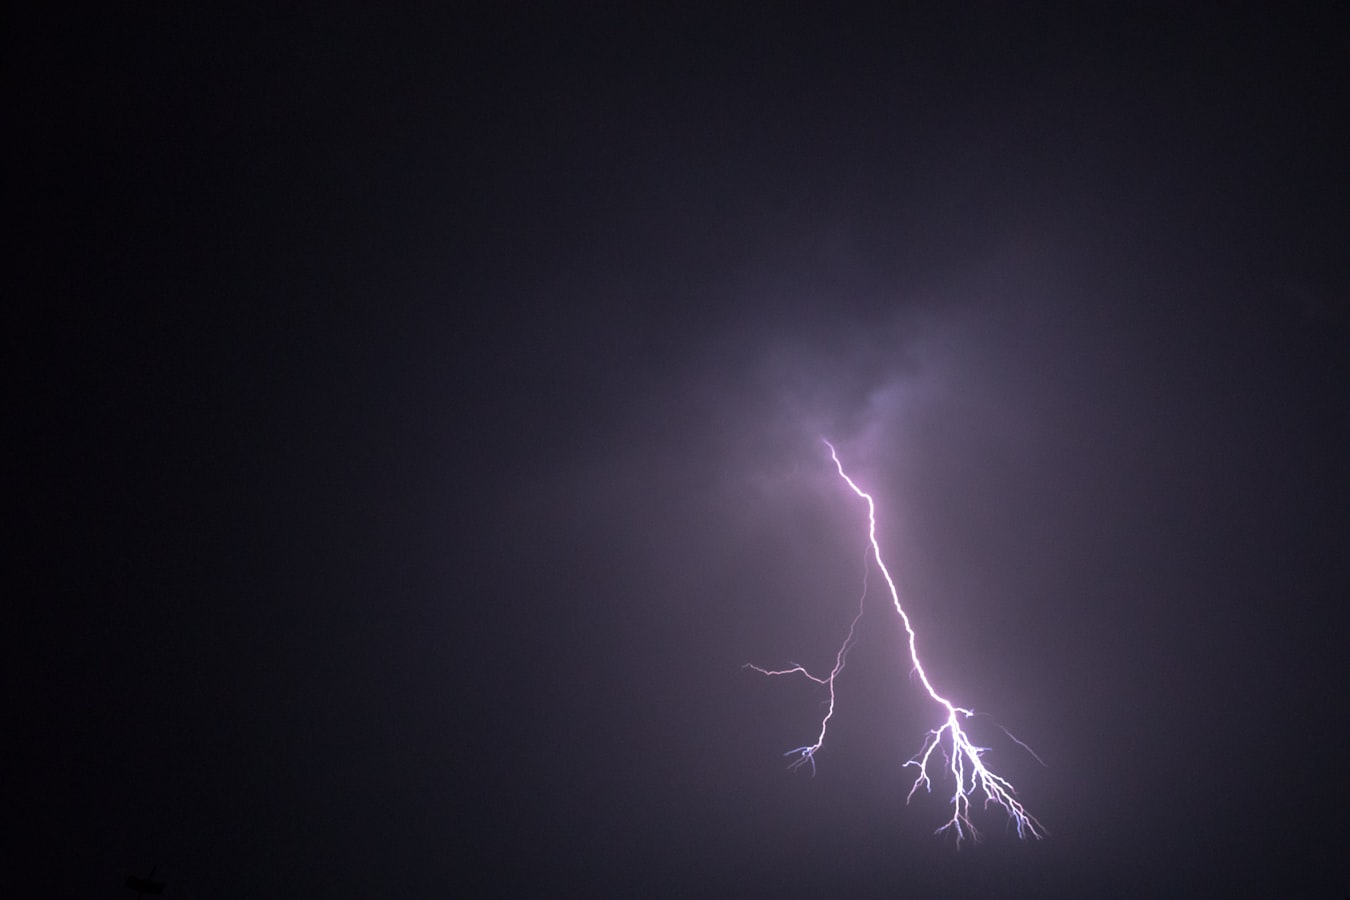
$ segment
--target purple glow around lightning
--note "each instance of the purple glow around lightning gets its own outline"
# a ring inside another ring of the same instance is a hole
[[[869,557],[874,559],[886,583],[894,607],[905,627],[912,669],[927,693],[945,712],[945,722],[927,733],[922,748],[906,765],[916,767],[918,774],[907,796],[907,803],[921,787],[930,793],[937,768],[933,753],[941,748],[942,766],[954,781],[951,818],[937,832],[953,831],[958,846],[967,836],[978,841],[979,835],[970,818],[972,799],[981,799],[983,807],[1000,806],[1014,824],[1020,837],[1041,839],[1045,833],[1044,827],[1016,800],[1014,788],[1007,780],[988,769],[981,758],[987,749],[974,744],[961,726],[961,721],[975,715],[973,710],[957,706],[937,692],[930,681],[918,655],[915,630],[900,601],[897,588],[883,560],[876,534],[876,520],[874,499],[856,484],[845,471],[833,445],[825,441],[839,475],[852,491],[867,503],[869,530]],[[788,751],[787,755],[796,757],[790,767],[795,769],[809,762],[815,773],[815,755],[823,745],[830,720],[834,714],[837,678],[843,670],[863,609],[862,599],[850,625],[848,633],[836,654],[834,666],[826,677],[815,676],[798,664],[777,671],[749,664],[745,666],[766,675],[777,676],[799,673],[828,689],[829,695],[827,708],[814,743]],[[1009,733],[1009,737],[1035,757],[1030,748]],[[867,593],[865,569],[863,598]]]

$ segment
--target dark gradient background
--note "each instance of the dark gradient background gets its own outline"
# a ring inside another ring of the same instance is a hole
[[[1350,40],[1332,6],[931,4],[867,14],[773,4],[637,13],[632,4],[504,4],[458,13],[452,5],[306,4],[259,14],[194,6],[16,13],[5,32],[13,240],[8,395],[7,816],[19,839],[10,874],[60,896],[124,896],[123,876],[157,865],[172,897],[715,896],[740,897],[1343,897],[1350,893],[1346,603],[1350,572],[1350,139]],[[937,717],[907,674],[898,620],[873,593],[816,776],[785,772],[782,751],[809,741],[820,715],[820,690],[743,671],[742,663],[828,665],[860,590],[864,511],[829,468],[824,435],[878,500],[882,545],[907,599],[933,680],[955,700],[992,714],[1042,755],[1044,769],[981,719],[971,725],[1052,836],[1021,844],[994,814],[978,816],[986,842],[959,850],[930,832],[947,814],[939,795],[904,804],[911,756]]]

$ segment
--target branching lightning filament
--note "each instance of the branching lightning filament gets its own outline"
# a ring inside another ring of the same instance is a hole
[[[971,819],[972,803],[1001,808],[1014,824],[1020,837],[1041,839],[1046,829],[1017,801],[1012,784],[986,767],[982,757],[988,749],[973,743],[961,723],[975,714],[973,710],[957,706],[935,690],[917,652],[915,629],[901,603],[898,590],[883,559],[877,537],[876,512],[873,498],[856,484],[845,471],[833,445],[826,441],[837,472],[850,489],[868,505],[868,559],[874,560],[885,581],[894,608],[904,624],[912,670],[931,699],[941,707],[945,715],[943,723],[929,731],[919,752],[905,764],[918,770],[907,796],[907,803],[921,787],[931,793],[934,780],[948,775],[954,784],[951,816],[936,832],[953,831],[958,846],[967,837],[977,841],[980,836]],[[824,743],[828,727],[835,710],[836,680],[842,672],[864,609],[862,599],[828,676],[816,676],[797,663],[783,669],[768,669],[747,663],[746,667],[770,676],[800,674],[828,689],[828,703],[814,742],[788,751],[794,769],[809,763],[814,774],[816,765],[815,756]],[[1030,748],[1009,733],[1009,737],[1030,753]]]

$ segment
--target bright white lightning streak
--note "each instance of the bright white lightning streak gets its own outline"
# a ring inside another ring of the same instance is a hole
[[[983,793],[983,807],[1000,806],[1015,824],[1020,837],[1041,839],[1045,833],[1044,827],[1017,801],[1012,783],[988,769],[981,758],[987,749],[974,744],[961,726],[961,720],[975,715],[973,710],[959,707],[938,693],[931,683],[918,655],[915,630],[899,599],[898,590],[882,558],[876,534],[875,504],[872,497],[861,489],[845,472],[833,445],[825,441],[839,475],[854,493],[867,503],[870,552],[885,579],[893,605],[905,626],[912,668],[929,696],[946,711],[944,723],[929,731],[918,754],[904,765],[917,767],[918,774],[907,796],[908,803],[920,787],[931,793],[933,777],[929,769],[935,752],[941,747],[944,764],[955,784],[952,800],[952,816],[936,832],[954,831],[958,845],[968,836],[978,841],[979,835],[970,818],[972,799]],[[809,761],[814,774],[816,752],[822,747],[835,704],[835,680],[842,671],[864,608],[860,606],[836,655],[834,667],[827,677],[814,676],[798,663],[781,670],[771,670],[749,664],[745,666],[767,675],[785,675],[799,673],[829,689],[828,707],[815,742],[787,752],[797,757],[790,767],[797,768]],[[1031,753],[1031,749],[1009,733],[1009,737]]]

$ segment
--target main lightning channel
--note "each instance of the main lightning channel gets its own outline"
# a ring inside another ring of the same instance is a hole
[[[1001,807],[1017,828],[1019,838],[1044,838],[1045,829],[1016,798],[1012,784],[987,768],[982,758],[987,749],[972,742],[960,723],[976,714],[972,710],[955,705],[935,689],[918,655],[916,631],[900,600],[898,589],[883,559],[877,536],[876,512],[874,498],[859,487],[845,471],[833,444],[824,440],[840,478],[867,504],[869,553],[885,580],[894,607],[904,624],[912,669],[929,696],[945,710],[945,722],[929,731],[919,752],[904,765],[916,767],[918,773],[907,796],[907,803],[921,787],[930,793],[937,768],[934,755],[940,748],[944,766],[954,782],[951,817],[936,832],[953,831],[958,846],[965,839],[979,840],[979,834],[971,819],[972,801],[983,795],[982,807]],[[822,748],[835,705],[835,681],[842,671],[863,612],[862,600],[836,656],[834,667],[827,677],[816,676],[797,663],[786,669],[772,670],[749,664],[745,666],[768,676],[800,674],[829,689],[828,706],[815,742],[784,754],[796,757],[790,767],[797,768],[809,762],[815,773],[815,754]],[[1009,737],[1035,755],[1027,746],[1009,733]]]

